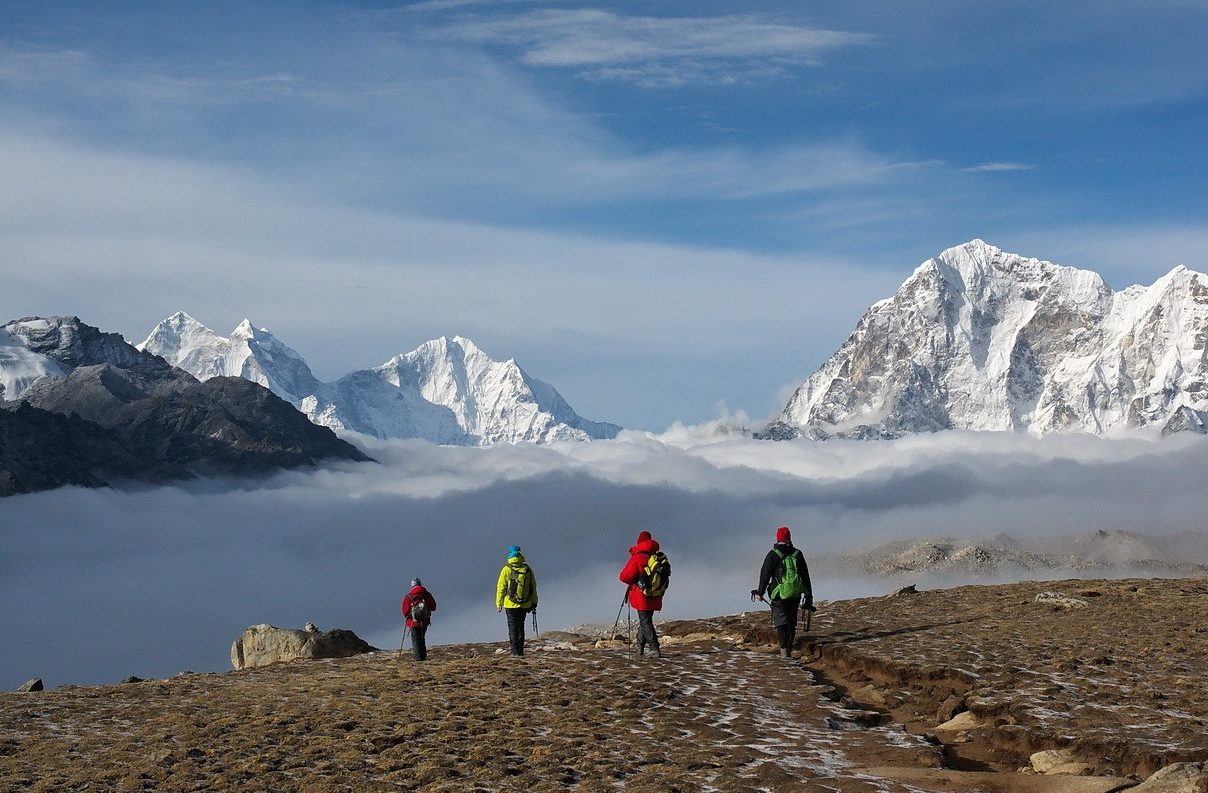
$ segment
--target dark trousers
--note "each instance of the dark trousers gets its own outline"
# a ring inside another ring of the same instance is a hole
[[[648,643],[656,652],[659,648],[658,638],[653,621],[654,611],[649,611],[637,610],[639,620],[637,647],[640,654]]]
[[[511,654],[515,656],[522,656],[524,652],[525,632],[525,619],[529,610],[522,608],[505,608],[506,613]]]
[[[411,648],[414,659],[418,661],[423,661],[427,659],[426,640],[426,632],[429,626],[426,624],[418,623],[410,629]]]
[[[779,646],[783,649],[793,650],[800,603],[800,597],[786,600],[774,599],[770,600],[773,624],[776,630]]]

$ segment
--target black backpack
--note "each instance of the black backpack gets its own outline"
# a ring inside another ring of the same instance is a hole
[[[409,612],[409,616],[413,622],[420,623],[427,623],[430,619],[430,613],[426,602],[422,596],[412,600]]]
[[[519,567],[511,567],[509,574],[505,592],[508,599],[522,608],[528,608],[531,604],[533,593],[531,569],[525,564]]]

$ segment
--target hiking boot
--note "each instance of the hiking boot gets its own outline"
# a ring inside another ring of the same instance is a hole
[[[780,648],[780,653],[783,657],[787,658],[791,658],[791,650],[786,647],[784,648]]]
[[[645,655],[645,643],[641,643],[637,645],[637,654],[639,657]]]
[[[663,657],[663,655],[660,647],[656,646],[654,648],[654,653],[656,657],[661,658]]]

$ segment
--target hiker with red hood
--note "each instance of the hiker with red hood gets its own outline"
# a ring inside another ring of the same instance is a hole
[[[668,588],[670,575],[670,563],[648,531],[641,531],[635,545],[629,549],[630,558],[619,574],[619,579],[628,586],[628,599],[630,606],[639,614],[639,628],[637,646],[638,655],[644,655],[646,646],[650,646],[655,655],[662,657],[658,639],[653,620],[654,612],[662,609],[662,598]]]
[[[434,598],[417,577],[410,580],[411,589],[403,599],[401,609],[406,619],[406,629],[410,632],[413,656],[416,661],[426,661],[426,633],[431,621],[431,614],[438,607]]]
[[[792,545],[790,528],[782,526],[776,531],[776,542],[765,558],[761,569],[758,588],[751,593],[753,598],[764,599],[765,591],[769,598],[773,624],[776,630],[781,654],[785,657],[791,657],[794,644],[799,608],[804,603],[805,610],[814,611],[812,589],[807,565],[802,552]]]

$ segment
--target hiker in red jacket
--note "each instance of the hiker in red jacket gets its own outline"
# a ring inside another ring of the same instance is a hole
[[[664,555],[660,553],[660,546],[646,530],[638,535],[636,544],[629,549],[630,558],[619,574],[619,579],[628,586],[629,605],[639,613],[639,629],[637,647],[638,655],[644,655],[647,644],[659,658],[662,654],[653,621],[653,613],[662,609],[662,597],[666,590],[670,575],[670,566]],[[649,570],[651,557],[656,557],[656,568],[660,560],[666,567],[652,577]]]
[[[427,656],[425,635],[431,620],[431,614],[437,607],[434,597],[423,585],[419,578],[413,578],[410,582],[412,588],[403,599],[401,609],[406,619],[406,629],[410,631],[413,657],[418,661],[425,661]]]

